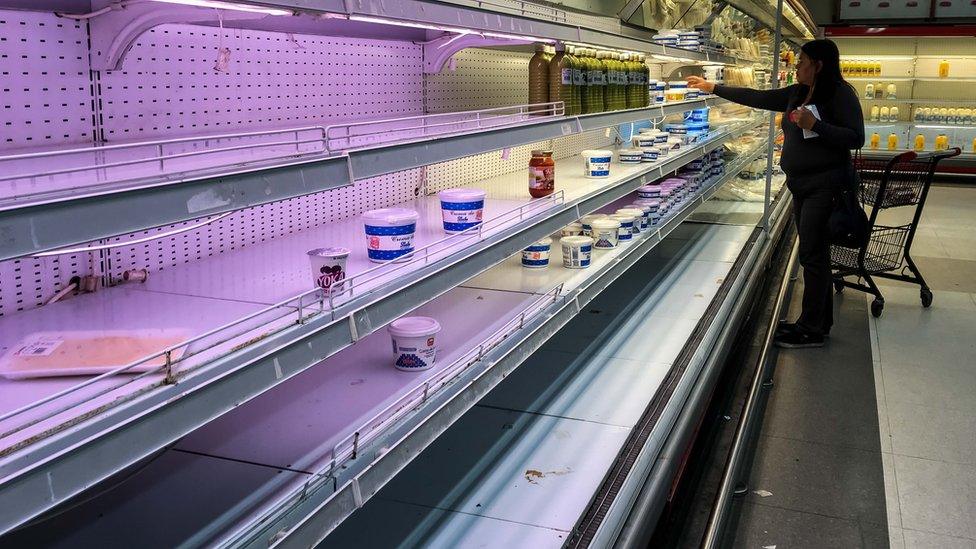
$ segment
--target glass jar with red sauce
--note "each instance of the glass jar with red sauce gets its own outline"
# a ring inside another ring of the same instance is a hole
[[[555,180],[555,163],[553,159],[551,150],[533,150],[531,159],[529,165],[529,189],[530,195],[534,198],[539,198],[547,196],[554,192]]]

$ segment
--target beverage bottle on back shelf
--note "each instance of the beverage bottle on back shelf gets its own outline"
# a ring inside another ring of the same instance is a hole
[[[639,55],[638,63],[641,74],[640,102],[642,107],[646,107],[650,105],[650,96],[648,87],[650,80],[649,76],[650,70],[646,63],[646,57],[643,53]]]
[[[638,68],[635,61],[636,55],[627,53],[623,55],[623,60],[626,70],[625,72],[626,84],[625,100],[626,108],[630,109],[642,106],[638,103],[639,95],[639,79]]]
[[[586,49],[586,59],[588,71],[587,86],[589,97],[589,113],[595,113],[602,112],[604,100],[604,89],[602,69],[599,60],[596,59],[596,50],[592,49]]]
[[[614,77],[615,92],[614,95],[614,110],[620,110],[625,108],[625,101],[621,101],[625,98],[625,79],[624,68],[620,58],[620,54],[616,52],[611,52],[609,59]]]
[[[585,85],[585,79],[583,66],[583,62],[579,55],[579,49],[572,46],[567,46],[567,52],[570,56],[573,69],[573,98],[572,96],[574,116],[584,112],[582,108],[583,92]]]
[[[604,51],[599,51],[597,57],[602,80],[603,96],[603,111],[608,111],[613,110],[613,100],[612,96],[615,91],[615,87],[611,87],[609,83],[609,73],[611,69],[608,60],[608,52]]]
[[[579,82],[581,113],[588,114],[592,112],[590,92],[589,73],[590,68],[586,48],[576,47],[574,53],[577,60],[579,72]]]
[[[565,113],[569,114],[571,107],[571,102],[573,93],[572,76],[572,68],[562,45],[556,46],[556,52],[549,64],[549,101],[553,102],[564,101]]]
[[[529,61],[529,87],[528,100],[529,104],[540,104],[549,102],[549,65],[547,61],[545,51],[547,47],[543,44],[536,44],[535,49],[535,53]],[[536,115],[552,114],[547,112],[545,107],[531,107],[529,111]]]

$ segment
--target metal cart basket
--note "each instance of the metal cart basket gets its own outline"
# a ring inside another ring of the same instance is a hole
[[[859,199],[866,210],[869,206],[870,237],[866,245],[860,249],[831,245],[831,254],[834,288],[839,294],[846,286],[867,292],[875,296],[871,306],[872,315],[880,318],[884,307],[884,297],[872,277],[879,277],[919,284],[921,304],[925,307],[930,307],[933,295],[911,256],[911,247],[937,164],[943,159],[961,154],[959,148],[947,150],[923,153],[905,152],[888,159],[856,156],[854,162],[860,178]],[[904,214],[893,212],[881,215],[882,211],[893,208],[906,208]],[[857,282],[848,281],[844,277],[857,277]],[[907,207],[913,207],[915,211],[909,212]]]

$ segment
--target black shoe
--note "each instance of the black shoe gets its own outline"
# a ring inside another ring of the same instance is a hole
[[[821,335],[797,330],[791,332],[781,335],[777,335],[774,339],[774,344],[779,347],[784,348],[802,348],[823,347],[825,338]]]
[[[780,321],[777,326],[775,337],[779,337],[794,332],[798,330],[797,324],[793,322]],[[823,338],[830,338],[829,330],[823,333]]]

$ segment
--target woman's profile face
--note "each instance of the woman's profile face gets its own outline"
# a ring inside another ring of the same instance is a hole
[[[815,82],[817,73],[818,73],[821,67],[821,63],[813,60],[806,55],[805,53],[801,52],[796,70],[797,81],[802,84],[812,86]]]

